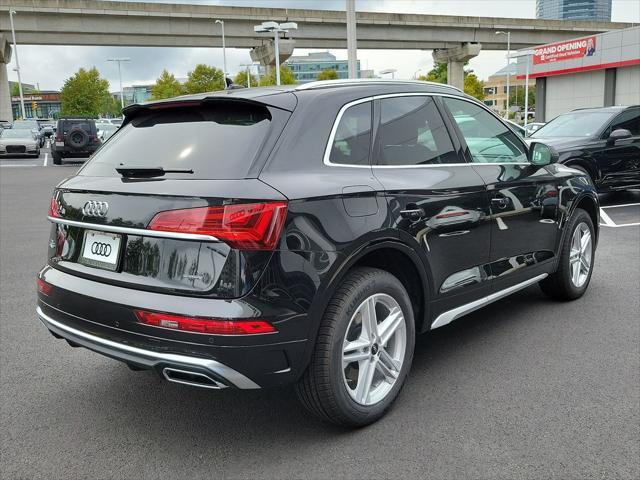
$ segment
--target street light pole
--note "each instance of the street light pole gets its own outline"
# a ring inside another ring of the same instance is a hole
[[[121,104],[121,108],[124,109],[124,95],[122,83],[121,62],[126,62],[130,61],[130,58],[110,58],[106,60],[112,62],[117,62],[118,66],[119,81],[120,93]]]
[[[274,35],[274,49],[276,73],[276,84],[281,85],[280,70],[279,45],[279,33],[282,32],[287,33],[288,31],[297,29],[297,22],[287,22],[280,24],[273,21],[267,21],[269,22],[264,22],[260,25],[254,26],[254,33],[272,32]]]
[[[224,21],[218,19],[214,22],[221,25],[222,40],[223,58],[223,74],[224,88],[226,91],[227,87],[226,77],[227,75],[226,52],[225,33],[224,25]]]
[[[24,119],[26,118],[24,102],[24,98],[22,86],[20,70],[17,45],[14,27],[13,17],[17,12],[14,10],[10,10],[10,22],[13,40],[13,45],[16,63],[15,71],[17,72],[18,83],[20,99],[21,110],[22,118]]]
[[[508,119],[509,108],[510,98],[510,67],[511,63],[510,52],[510,41],[511,31],[497,31],[495,32],[497,35],[501,34],[507,36],[507,56],[506,54],[507,62],[507,83],[506,88],[507,86],[506,99],[506,118]]]
[[[357,47],[356,24],[355,0],[346,0],[347,39],[348,69],[348,78],[353,79],[357,78],[358,75],[357,70]]]

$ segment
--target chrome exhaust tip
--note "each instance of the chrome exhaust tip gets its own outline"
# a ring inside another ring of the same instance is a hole
[[[203,373],[179,369],[171,367],[166,367],[161,371],[165,379],[171,382],[198,387],[219,390],[229,387],[228,386]]]

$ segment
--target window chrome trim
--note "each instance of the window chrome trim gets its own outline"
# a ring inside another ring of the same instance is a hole
[[[54,223],[83,228],[100,231],[104,231],[108,232],[151,237],[176,239],[181,240],[191,240],[221,242],[219,239],[213,236],[202,234],[194,234],[175,232],[169,232],[127,227],[89,223],[48,216],[47,218]]]
[[[350,107],[364,103],[373,101],[374,97],[372,96],[367,97],[349,102],[341,107],[334,122],[330,133],[329,140],[325,148],[323,159],[323,163],[328,166],[355,168],[363,168],[370,169],[372,166],[370,162],[369,165],[337,164],[330,161],[330,156],[336,133],[341,120],[344,114]],[[372,130],[371,134],[373,134]]]
[[[469,99],[461,96],[444,93],[412,92],[384,94],[370,96],[349,102],[342,106],[333,124],[323,158],[323,164],[330,167],[380,169],[411,169],[472,166],[483,165],[495,166],[508,165],[513,165],[532,166],[530,162],[477,163],[471,162],[449,163],[425,165],[375,165],[371,163],[366,165],[337,164],[330,161],[330,154],[331,150],[339,124],[346,110],[352,106],[362,103],[387,98],[414,96],[433,96],[448,97],[465,101],[480,106],[493,116],[495,116],[493,112],[484,105],[479,102],[470,101]],[[513,131],[501,118],[496,117],[508,130]],[[525,146],[528,152],[528,147],[526,143],[522,142]]]
[[[442,313],[432,322],[431,329],[434,329],[446,325],[455,320],[465,315],[516,292],[542,280],[549,275],[544,273],[517,284],[474,301]]]

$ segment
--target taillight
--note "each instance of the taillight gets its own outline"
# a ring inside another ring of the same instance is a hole
[[[56,194],[54,194],[50,202],[50,204],[48,212],[48,216],[51,217],[57,218],[61,216],[60,213],[60,206]]]
[[[48,296],[52,290],[53,286],[42,279],[38,277],[37,279],[37,283],[38,291],[43,294]]]
[[[159,212],[151,221],[148,226],[150,230],[209,235],[224,241],[235,248],[246,250],[273,250],[277,245],[284,223],[287,211],[287,202],[265,202],[259,203],[231,204],[231,205],[174,210]]]
[[[273,333],[277,332],[276,328],[270,323],[264,320],[248,319],[235,320],[185,316],[173,314],[140,310],[135,310],[134,312],[139,322],[146,325],[176,330],[199,333],[221,335],[240,335]]]

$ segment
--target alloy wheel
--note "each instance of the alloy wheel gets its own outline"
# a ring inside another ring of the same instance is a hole
[[[570,254],[569,259],[571,278],[572,284],[577,288],[582,287],[588,279],[591,268],[592,260],[592,252],[593,248],[592,241],[592,236],[589,228],[586,223],[582,222],[577,225],[574,231],[570,247]]]
[[[357,308],[351,319],[343,341],[342,358],[343,379],[348,392],[354,401],[362,405],[373,405],[384,399],[392,389],[398,378],[403,365],[407,342],[407,329],[404,315],[400,306],[394,298],[386,294],[375,294],[364,300]]]

